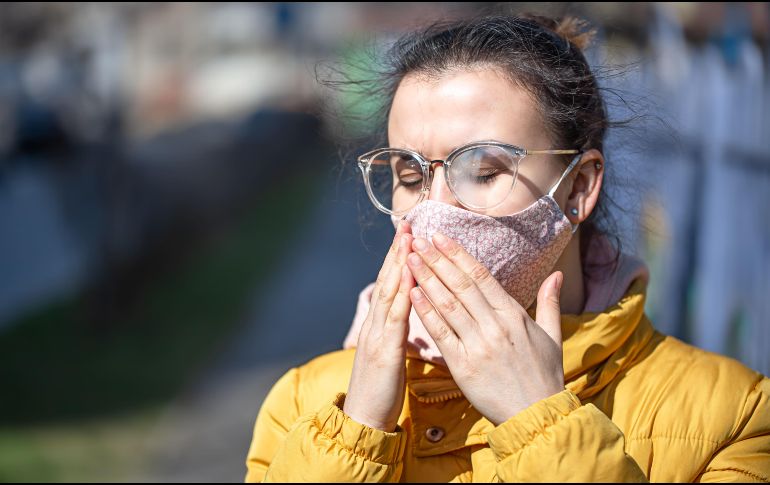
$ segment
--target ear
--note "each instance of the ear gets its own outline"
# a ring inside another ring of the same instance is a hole
[[[570,221],[574,224],[582,222],[588,218],[596,206],[601,188],[605,166],[605,162],[602,153],[596,149],[590,149],[584,153],[574,170],[577,174],[573,179],[571,190],[565,205],[565,213]],[[577,209],[577,214],[573,214],[573,209]]]

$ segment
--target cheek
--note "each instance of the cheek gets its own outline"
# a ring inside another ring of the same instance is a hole
[[[484,212],[485,214],[498,217],[511,215],[527,208],[537,201],[542,195],[539,190],[526,175],[519,174],[512,191],[508,195],[503,203]]]
[[[514,188],[502,204],[484,213],[493,216],[507,216],[526,209],[548,193],[549,189],[556,183],[561,175],[558,166],[551,166],[541,157],[533,156],[524,159],[519,167]],[[565,178],[555,195],[557,202],[563,207],[569,192],[569,182]]]
[[[420,191],[416,189],[394,189],[392,193],[392,199],[393,209],[400,210],[414,206],[420,196]]]

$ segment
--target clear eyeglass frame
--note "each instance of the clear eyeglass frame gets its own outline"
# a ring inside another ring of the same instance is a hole
[[[518,177],[518,166],[527,155],[546,155],[579,154],[583,150],[573,149],[560,149],[530,150],[514,145],[492,140],[482,140],[461,146],[452,151],[444,161],[440,159],[429,161],[415,151],[403,148],[394,148],[388,147],[375,149],[361,155],[356,159],[362,174],[368,196],[377,209],[387,214],[399,217],[405,214],[415,206],[424,200],[425,196],[429,193],[432,181],[433,165],[440,162],[444,165],[444,175],[446,183],[455,198],[460,204],[469,209],[487,209],[491,207],[480,207],[469,204],[461,199],[454,189],[454,184],[450,181],[451,163],[461,154],[475,148],[492,146],[502,148],[513,155],[516,176],[509,190],[512,190]],[[371,168],[371,161],[384,152],[401,152],[412,156],[421,166],[423,177],[419,196],[412,206],[401,211],[394,211],[382,205],[377,199],[370,184],[369,172]],[[578,161],[577,156],[562,177],[568,173]]]

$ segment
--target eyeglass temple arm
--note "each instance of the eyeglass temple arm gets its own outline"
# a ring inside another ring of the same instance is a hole
[[[578,150],[572,149],[566,150],[526,150],[527,155],[550,154],[576,154],[581,152]]]
[[[569,174],[576,165],[581,158],[581,152],[574,150],[560,150],[561,152],[574,153],[578,153],[573,159],[570,164],[567,168],[562,174],[559,180],[553,186],[550,191],[548,195],[552,197],[565,177]]]

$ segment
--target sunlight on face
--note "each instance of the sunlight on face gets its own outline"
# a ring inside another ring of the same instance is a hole
[[[428,80],[412,75],[406,76],[397,89],[389,116],[388,129],[389,147],[410,149],[419,153],[428,160],[443,159],[455,148],[474,141],[495,140],[532,150],[558,148],[571,148],[553,146],[530,94],[504,78],[494,69],[481,68],[446,74],[438,80]],[[496,216],[508,215],[522,210],[547,193],[548,189],[557,181],[566,166],[554,155],[531,155],[522,159],[518,166],[518,176],[513,190],[500,198],[503,202],[491,209],[465,209]],[[436,165],[429,199],[463,207],[455,198],[446,183],[443,166]],[[417,175],[410,173],[404,173],[413,179],[406,180],[406,186],[397,183],[393,193],[393,203],[398,206],[400,198],[413,197],[414,189],[405,190]],[[494,181],[500,186],[510,187],[512,171],[498,170],[499,177]],[[508,163],[499,150],[490,165],[498,165]]]

